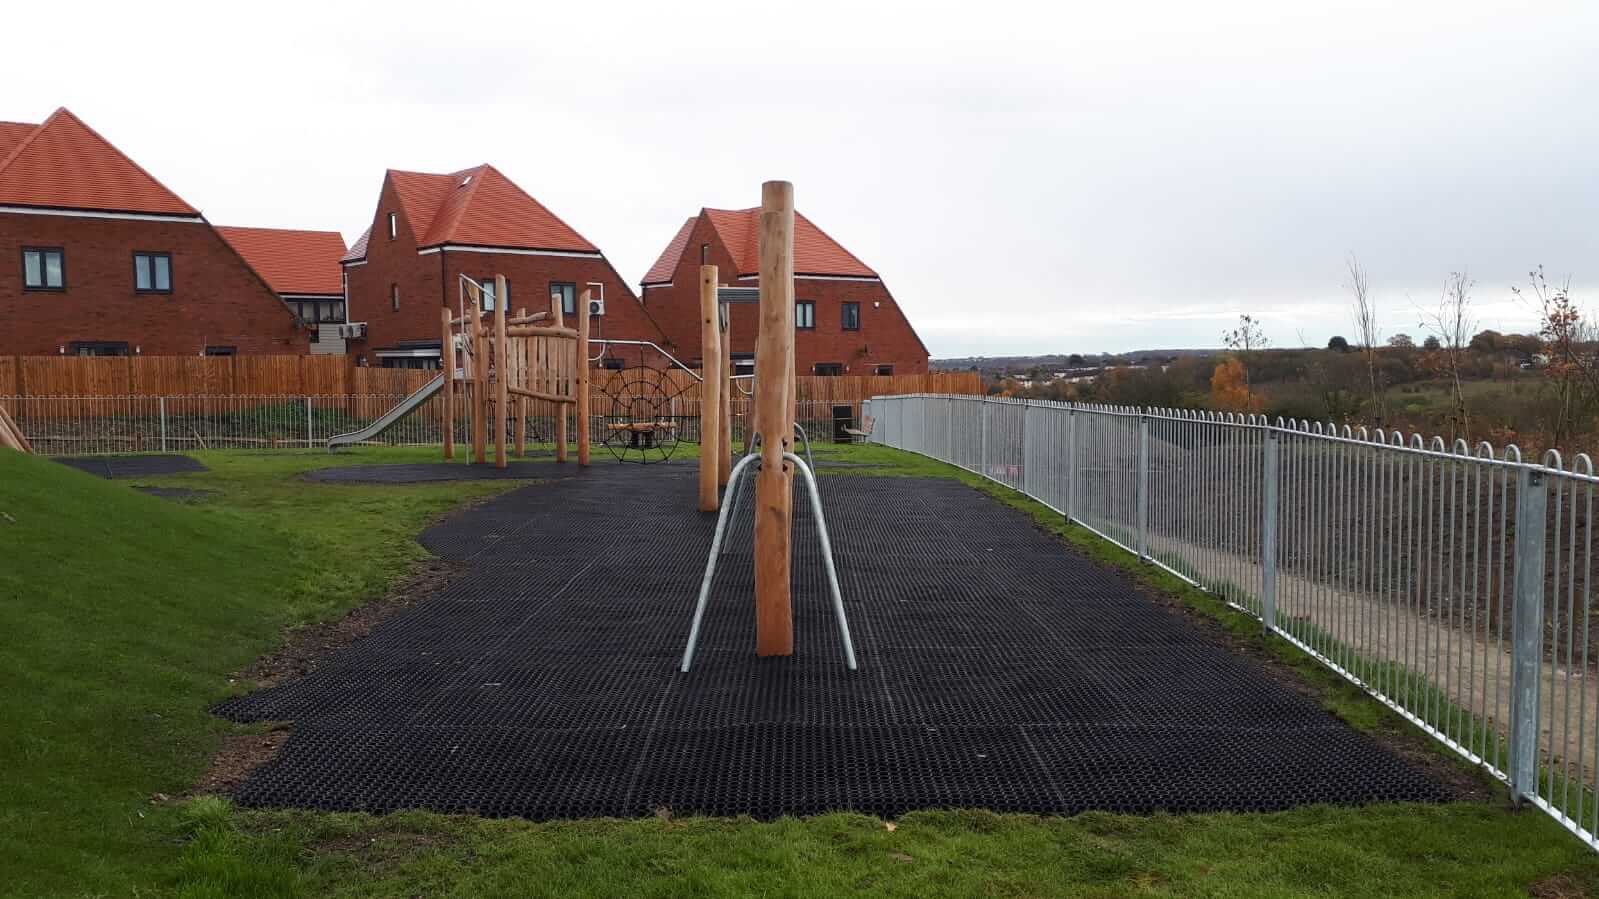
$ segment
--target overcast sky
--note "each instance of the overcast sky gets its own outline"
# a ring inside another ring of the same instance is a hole
[[[1241,311],[1260,316],[1274,345],[1323,344],[1332,333],[1350,334],[1343,256],[1353,250],[1369,270],[1385,333],[1413,332],[1448,271],[1467,268],[1476,280],[1476,315],[1485,328],[1528,329],[1534,315],[1508,292],[1535,264],[1572,281],[1585,305],[1599,295],[1599,3],[1372,2],[1310,8],[1304,3],[853,3],[527,3],[505,10],[459,2],[411,7],[349,3],[206,4],[185,8],[120,3],[104,10],[53,4],[53,39],[11,40],[0,60],[0,119],[37,121],[66,104],[218,224],[339,229],[351,242],[371,220],[384,168],[449,171],[491,161],[602,248],[634,286],[685,217],[705,206],[756,206],[763,179],[793,180],[799,208],[880,272],[936,356],[1212,346]]]

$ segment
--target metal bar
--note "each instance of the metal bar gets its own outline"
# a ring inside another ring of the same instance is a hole
[[[1146,416],[1141,416],[1138,421],[1137,478],[1137,538],[1138,554],[1141,559],[1148,559],[1149,476],[1150,470],[1150,419]]]
[[[791,452],[783,454],[785,459],[794,464],[804,477],[810,499],[822,556],[825,564],[832,604],[839,629],[847,666],[851,670],[857,670],[857,663],[842,597],[820,496],[814,474],[801,458]]]
[[[1513,607],[1510,766],[1512,796],[1517,803],[1537,796],[1539,700],[1542,662],[1544,563],[1546,530],[1547,494],[1544,472],[1531,466],[1519,471],[1516,504],[1516,528],[1514,544],[1514,590]]]
[[[1265,436],[1262,479],[1263,483],[1263,492],[1261,532],[1262,536],[1262,589],[1261,594],[1263,631],[1269,635],[1276,626],[1278,497],[1279,489],[1279,440],[1275,430],[1267,430]]]
[[[732,503],[723,503],[718,519],[704,572],[687,642],[679,670],[685,673],[689,671],[700,634],[702,621],[708,601],[730,514]],[[736,493],[738,481],[751,464],[759,459],[759,455],[751,454],[743,457],[734,465],[729,478],[729,490]]]

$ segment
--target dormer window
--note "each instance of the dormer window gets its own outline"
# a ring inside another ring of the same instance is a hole
[[[391,212],[388,215],[388,236],[391,241],[397,239],[397,213]]]

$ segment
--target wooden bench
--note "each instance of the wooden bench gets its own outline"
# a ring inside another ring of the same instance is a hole
[[[873,431],[875,424],[875,419],[871,416],[867,416],[862,418],[862,429],[846,428],[841,429],[847,434],[854,438],[853,442],[860,443],[867,442]]]

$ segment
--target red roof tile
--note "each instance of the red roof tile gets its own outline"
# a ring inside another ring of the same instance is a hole
[[[268,284],[277,294],[343,294],[340,259],[346,253],[342,236],[336,232],[236,227],[216,227],[223,237]]]
[[[794,240],[795,273],[802,274],[866,277],[878,277],[876,273],[800,213],[796,212]],[[743,210],[704,209],[703,214],[708,217],[734,259],[740,275],[757,274],[759,270],[759,224],[761,210],[757,207]]]
[[[4,160],[19,144],[36,130],[39,126],[35,123],[0,122],[0,160]]]
[[[197,216],[197,211],[66,109],[61,107],[32,132],[16,142],[0,160],[0,204],[41,207]],[[6,129],[14,138],[16,129]]]
[[[599,249],[492,166],[487,164],[446,175],[395,171],[389,172],[412,230],[417,234],[419,248],[452,244],[596,253]]]
[[[365,259],[371,232],[370,225],[360,236],[356,242],[342,258],[341,262],[359,261]]]
[[[656,261],[645,275],[641,283],[645,285],[663,283],[671,281],[677,265],[682,256],[694,226],[698,219],[691,216],[683,225]]]

